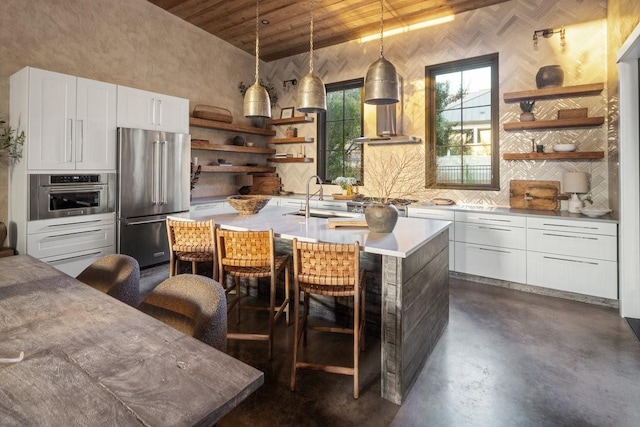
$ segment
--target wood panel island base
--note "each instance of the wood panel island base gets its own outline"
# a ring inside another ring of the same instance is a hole
[[[397,404],[401,404],[438,341],[448,322],[449,308],[448,243],[448,221],[400,218],[393,232],[388,234],[371,233],[365,228],[329,228],[327,218],[308,218],[292,215],[292,208],[268,206],[255,215],[243,216],[235,214],[218,215],[213,218],[218,227],[235,230],[262,230],[273,228],[278,240],[278,250],[290,250],[289,240],[295,237],[303,241],[316,242],[351,243],[358,241],[361,246],[361,266],[367,270],[367,330],[381,330],[381,369],[382,397]],[[190,218],[200,220],[210,217],[192,213]],[[365,219],[359,216],[355,219]]]

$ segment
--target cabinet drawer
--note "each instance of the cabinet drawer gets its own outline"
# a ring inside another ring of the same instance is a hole
[[[221,202],[216,202],[194,205],[190,207],[190,212],[199,216],[212,215],[228,213],[236,212],[227,202],[219,201]]]
[[[544,253],[567,255],[612,261],[617,261],[617,238],[613,236],[609,236],[593,234],[575,233],[551,230],[527,229],[527,250]]]
[[[107,213],[103,214],[100,214],[62,218],[57,218],[33,221],[27,221],[27,234],[43,233],[47,233],[63,231],[76,230],[79,228],[94,227],[102,227],[115,223],[115,213]]]
[[[115,248],[115,224],[98,227],[81,227],[74,230],[67,230],[45,233],[29,234],[27,238],[27,250],[28,254],[40,259],[56,256],[70,254],[76,252],[107,247]]]
[[[295,199],[281,199],[280,202],[280,206],[289,207],[293,207],[297,209],[304,209],[305,204],[305,200]],[[310,207],[315,207],[316,202],[314,201],[310,201]]]
[[[613,236],[617,236],[617,223],[598,222],[579,220],[572,220],[548,218],[530,217],[527,220],[527,227],[538,229],[563,231],[568,232],[576,232],[590,234],[596,234]]]
[[[526,217],[522,216],[515,216],[473,212],[465,212],[455,211],[455,220],[460,221],[473,223],[503,225],[517,227],[526,227]]]
[[[479,244],[489,246],[518,249],[526,249],[526,232],[524,228],[519,228],[490,224],[483,225],[479,224],[461,222],[455,221],[455,236],[457,242],[462,242]]]
[[[408,208],[408,217],[413,217],[418,218],[429,219],[444,220],[451,221],[449,228],[449,239],[452,243],[455,239],[455,229],[453,221],[454,221],[454,211],[448,210],[431,210],[427,209],[415,208]],[[450,247],[454,246],[451,242]]]
[[[545,287],[565,291],[612,299],[618,299],[617,272],[617,262],[605,261],[576,257],[529,252],[527,256],[527,284]]]
[[[103,256],[115,253],[114,247],[107,247],[103,248],[94,249],[50,257],[41,259],[43,261],[63,272],[71,276],[75,277],[80,274],[83,270],[95,261]]]
[[[484,246],[466,243],[455,242],[455,271],[463,273],[498,279],[501,280],[522,283],[526,283],[526,251],[515,249],[507,249]]]

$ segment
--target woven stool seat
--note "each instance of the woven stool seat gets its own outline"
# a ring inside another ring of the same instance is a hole
[[[166,223],[170,252],[170,269],[169,276],[171,277],[178,274],[180,261],[190,262],[192,273],[197,275],[197,264],[201,262],[210,262],[212,266],[212,277],[216,278],[215,265],[215,251],[214,224],[213,220],[203,221],[195,221],[167,218]]]
[[[290,259],[289,255],[276,256],[273,230],[265,231],[235,231],[216,229],[216,244],[218,259],[219,282],[223,283],[226,275],[234,277],[234,286],[225,289],[226,294],[235,291],[235,298],[228,304],[228,312],[236,306],[236,323],[240,322],[240,309],[269,310],[268,334],[245,333],[227,333],[227,339],[262,340],[268,341],[268,349],[269,359],[272,358],[274,323],[284,311],[287,324],[289,324],[289,265]],[[241,305],[240,278],[265,278],[270,277],[269,298],[269,306],[251,306]],[[285,277],[285,294],[282,302],[276,306],[276,281],[279,274],[284,271]]]
[[[291,390],[295,391],[297,369],[305,368],[353,376],[354,380],[353,396],[357,399],[359,395],[359,352],[364,350],[365,300],[365,272],[359,268],[359,243],[349,244],[317,243],[301,242],[293,238],[294,291],[294,323],[293,356],[291,378]],[[349,333],[353,335],[353,367],[322,364],[298,360],[298,349],[301,338],[306,347],[308,329],[315,329],[327,332]],[[316,326],[308,324],[310,295],[319,295],[337,297],[353,297],[353,328],[334,326]],[[300,317],[300,295],[301,291],[303,296],[304,314]]]

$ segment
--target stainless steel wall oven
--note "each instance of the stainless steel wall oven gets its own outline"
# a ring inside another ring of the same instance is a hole
[[[115,191],[116,181],[114,173],[101,173],[91,174],[33,174],[29,176],[29,221],[46,219],[115,212]]]

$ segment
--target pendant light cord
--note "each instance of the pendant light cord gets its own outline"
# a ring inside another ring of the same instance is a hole
[[[259,79],[259,0],[256,0],[256,45],[255,50],[256,54],[255,75],[255,82],[258,83]]]
[[[311,9],[310,16],[311,14],[310,25],[310,54],[309,63],[310,73],[313,73],[313,50],[314,46],[313,42],[314,24],[314,0],[311,0]]]
[[[383,33],[384,29],[383,25],[383,0],[380,0],[380,57],[383,57]]]

